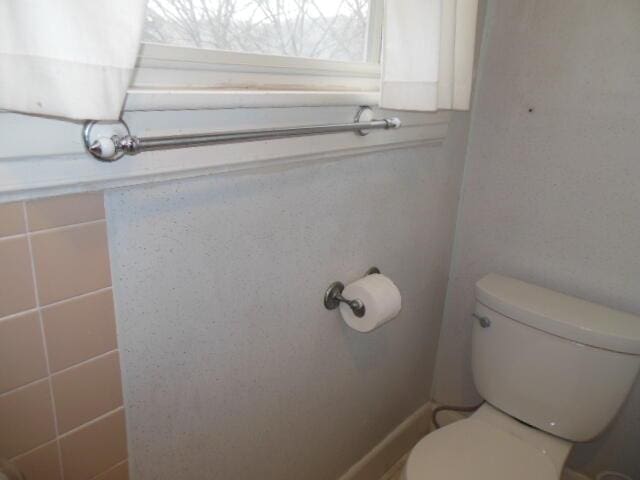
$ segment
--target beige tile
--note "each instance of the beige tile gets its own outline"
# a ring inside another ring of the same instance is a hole
[[[129,480],[128,464],[129,463],[125,462],[121,464],[96,477],[95,476],[95,480]]]
[[[105,221],[37,233],[32,236],[32,244],[38,289],[40,297],[40,303],[44,305],[109,286],[111,282],[107,241]]]
[[[48,379],[5,394],[0,397],[0,453],[0,457],[10,458],[32,449],[53,439],[55,435],[52,404],[50,394]]]
[[[115,349],[117,345],[115,317],[111,290],[106,290],[46,307],[42,311],[50,365],[53,372],[63,369],[88,359]]]
[[[30,231],[34,231],[44,229],[76,224],[105,218],[102,192],[96,193],[87,193],[53,197],[37,200],[27,202],[27,210],[29,226]]]
[[[26,480],[61,480],[60,462],[58,452],[57,443],[54,441],[12,460],[12,462],[21,472],[24,476]]]
[[[26,230],[25,226],[23,206],[21,202],[14,203],[10,203],[0,204],[0,237],[14,235],[24,233]]]
[[[52,377],[53,391],[59,430],[61,434],[81,425],[121,406],[123,402],[118,351],[66,370]]]
[[[37,313],[33,312],[0,321],[0,394],[12,389],[47,376],[46,360],[39,319]]]
[[[63,468],[65,473],[65,480],[86,480],[106,471],[113,466],[127,458],[126,433],[124,411],[121,410],[70,433],[60,438],[62,453]]]
[[[27,238],[25,236],[9,239],[0,239],[0,317],[30,309],[35,306],[35,300],[31,264]]]

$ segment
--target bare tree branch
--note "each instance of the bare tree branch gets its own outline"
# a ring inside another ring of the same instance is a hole
[[[333,58],[342,60],[361,61],[365,56],[368,15],[370,0],[341,0],[330,7],[318,0],[149,0],[144,39],[159,42],[229,50],[321,58]]]

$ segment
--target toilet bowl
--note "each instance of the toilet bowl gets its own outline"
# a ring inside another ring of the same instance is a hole
[[[476,305],[472,330],[472,366],[475,386],[486,402],[469,418],[453,423],[426,436],[412,450],[403,471],[403,480],[558,480],[573,442],[591,440],[605,429],[622,405],[640,369],[640,317],[617,311],[504,276],[489,274],[476,284]]]
[[[485,403],[470,417],[435,431],[422,439],[413,449],[406,463],[403,480],[434,480],[438,479],[457,480],[491,480],[506,479],[529,480],[557,480],[560,476],[566,458],[572,446],[571,442],[543,433],[516,420]]]

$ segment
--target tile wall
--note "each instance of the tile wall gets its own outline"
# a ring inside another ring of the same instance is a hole
[[[126,432],[106,229],[102,193],[67,196],[0,205],[0,457],[12,460],[28,480],[124,480],[128,479]]]

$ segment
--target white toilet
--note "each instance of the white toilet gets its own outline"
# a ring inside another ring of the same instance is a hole
[[[622,405],[640,369],[640,318],[500,275],[489,274],[476,283],[476,304],[472,334],[472,365],[475,385],[486,402],[470,417],[435,431],[421,440],[411,451],[402,476],[406,480],[556,480],[560,478],[564,463],[574,442],[588,441],[603,431]]]

